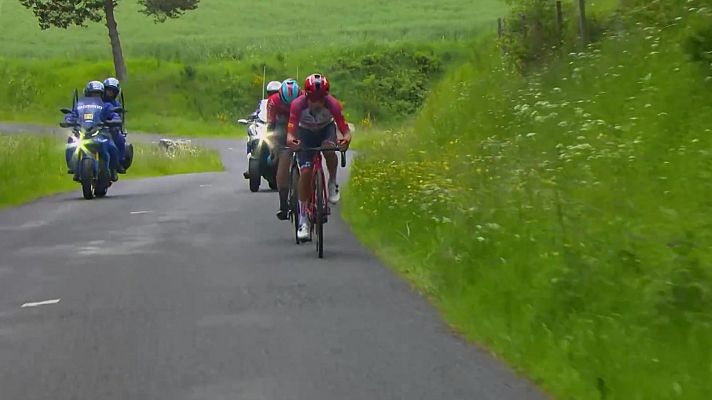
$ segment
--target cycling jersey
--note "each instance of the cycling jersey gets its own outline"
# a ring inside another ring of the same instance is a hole
[[[271,128],[277,124],[285,124],[288,122],[290,114],[290,106],[283,103],[278,92],[269,96],[267,103],[267,123]]]
[[[318,110],[314,111],[309,108],[307,99],[305,95],[302,95],[293,101],[290,110],[288,129],[289,135],[294,135],[299,128],[313,132],[317,132],[322,130],[331,123],[335,122],[340,132],[343,134],[349,133],[349,127],[345,120],[340,102],[334,97],[329,95],[324,98],[324,107]]]

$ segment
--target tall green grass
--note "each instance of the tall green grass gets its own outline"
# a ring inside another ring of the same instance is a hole
[[[181,60],[187,62],[204,62],[208,60],[237,60],[257,55],[282,53],[287,57],[293,50],[322,48],[339,49],[366,44],[405,40],[416,41],[469,36],[468,32],[479,30],[482,24],[492,24],[505,9],[501,0],[480,0],[476,1],[444,0],[434,3],[428,0],[397,0],[386,2],[375,0],[357,0],[346,2],[314,0],[307,4],[288,0],[274,0],[267,2],[256,2],[243,0],[209,0],[201,3],[198,9],[185,14],[182,18],[155,25],[150,18],[138,12],[140,6],[134,1],[120,1],[117,10],[118,29],[127,55],[130,59]],[[26,57],[42,60],[49,58],[107,59],[111,57],[106,30],[102,24],[92,24],[87,28],[55,29],[40,31],[32,12],[24,8],[15,0],[0,2],[0,29],[3,39],[0,43],[0,53],[7,57]]]
[[[681,43],[688,28],[684,19],[664,28],[641,25],[627,33],[608,37],[583,53],[572,53],[524,79],[503,66],[498,49],[483,50],[467,65],[449,76],[429,99],[413,129],[392,131],[363,143],[345,197],[346,215],[360,237],[433,299],[450,323],[469,338],[483,343],[561,399],[707,399],[712,391],[712,178],[712,69],[707,62],[691,62]]]
[[[64,142],[54,137],[9,135],[0,134],[0,208],[23,203],[47,195],[70,190],[78,190],[78,184],[72,181],[71,175],[66,174],[66,164],[64,160]],[[121,179],[199,172],[221,171],[223,167],[217,151],[196,147],[183,149],[169,154],[159,150],[157,146],[141,143],[135,143],[135,161],[127,175],[122,175]]]

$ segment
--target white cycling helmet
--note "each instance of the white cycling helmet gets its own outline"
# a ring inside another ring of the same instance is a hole
[[[281,86],[281,82],[277,81],[272,81],[267,84],[266,89],[267,93],[270,94],[277,92],[280,88]]]

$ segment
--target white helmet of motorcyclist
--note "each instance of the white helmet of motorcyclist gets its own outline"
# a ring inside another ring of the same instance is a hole
[[[269,96],[279,91],[279,90],[281,86],[281,82],[277,81],[272,81],[267,84],[266,88],[267,96]]]

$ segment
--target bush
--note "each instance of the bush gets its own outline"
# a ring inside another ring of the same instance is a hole
[[[237,62],[221,62],[193,64],[155,60],[129,60],[130,79],[123,86],[126,97],[130,130],[199,134],[234,133],[242,130],[231,122],[253,111],[262,93],[263,67],[267,72],[267,80],[282,79],[295,75],[290,65],[302,65],[301,77],[313,71],[321,71],[331,78],[334,95],[342,100],[349,116],[356,121],[366,118],[382,122],[396,121],[414,113],[420,108],[432,83],[440,77],[447,63],[452,64],[462,59],[466,51],[465,45],[449,42],[417,45],[408,44],[369,46],[316,55],[307,52],[293,54],[290,60],[278,56],[254,58]],[[0,103],[9,105],[0,110],[0,119],[36,121],[56,123],[59,119],[58,107],[70,105],[72,89],[83,86],[89,79],[101,79],[112,74],[111,62],[6,60],[0,60]]]

